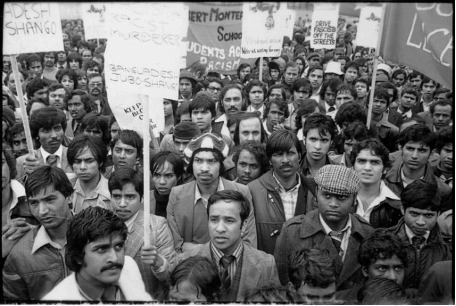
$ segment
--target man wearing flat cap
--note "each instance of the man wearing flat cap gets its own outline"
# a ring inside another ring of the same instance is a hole
[[[247,186],[224,179],[223,176],[225,171],[223,162],[227,155],[229,150],[227,145],[222,138],[210,133],[205,133],[191,140],[184,151],[185,158],[188,162],[187,172],[194,175],[196,180],[179,186],[173,187],[170,194],[167,209],[167,218],[174,240],[174,246],[177,252],[180,253],[192,250],[199,244],[204,244],[210,241],[208,226],[207,204],[209,197],[217,191],[224,190],[236,190],[242,193],[244,197],[248,200],[250,207],[250,212],[243,227],[241,236],[244,242],[255,248],[257,247],[257,239],[254,212],[250,190]]]
[[[292,218],[285,223],[277,240],[274,256],[277,264],[281,285],[287,285],[289,281],[287,273],[289,267],[288,256],[305,248],[317,247],[328,251],[335,262],[338,276],[337,283],[337,291],[351,288],[363,280],[362,270],[357,258],[359,246],[362,240],[370,236],[374,230],[367,222],[351,213],[355,204],[357,194],[360,188],[360,181],[355,171],[340,165],[326,165],[319,170],[314,177],[317,187],[317,195],[318,209]]]

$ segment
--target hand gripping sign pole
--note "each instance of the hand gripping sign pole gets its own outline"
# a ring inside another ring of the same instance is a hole
[[[16,89],[18,94],[18,98],[21,110],[24,129],[25,134],[27,143],[28,152],[30,157],[35,157],[33,143],[29,123],[24,100],[24,97],[20,80],[20,77],[16,57],[15,53],[14,55],[10,55],[13,73]]]
[[[377,45],[375,51],[374,61],[373,66],[373,71],[371,87],[371,94],[370,92],[368,111],[367,118],[367,122],[366,124],[368,129],[370,129],[370,125],[372,117],[372,112],[374,95],[375,89],[376,77],[378,60],[382,34],[383,30],[383,24],[385,16],[386,7],[387,3],[383,3],[382,6],[382,13],[379,26],[379,31]]]

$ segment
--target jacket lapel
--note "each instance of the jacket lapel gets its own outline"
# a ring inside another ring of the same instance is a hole
[[[248,288],[256,288],[259,282],[261,274],[261,270],[256,266],[256,261],[255,263],[253,259],[257,257],[251,252],[250,247],[244,244],[243,261],[242,267],[239,287],[238,292],[237,301],[243,301],[243,297],[245,292]]]
[[[126,244],[126,255],[128,255],[134,258],[144,243],[144,213],[141,209],[140,211],[139,209],[137,217],[133,224],[132,230],[128,235],[127,241]]]
[[[180,193],[181,195],[174,208],[176,221],[179,228],[180,233],[182,233],[184,241],[192,241],[193,237],[193,223],[194,219],[193,215],[194,211],[194,206],[196,181],[192,181],[191,183],[184,185]],[[183,227],[185,224],[185,228]]]

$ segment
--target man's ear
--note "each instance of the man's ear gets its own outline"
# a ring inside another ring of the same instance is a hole
[[[200,79],[201,77],[201,73],[202,75],[201,71],[196,72],[196,75],[195,75],[197,79]]]
[[[368,275],[367,268],[364,266],[362,266],[362,273],[364,277],[368,277]]]
[[[243,235],[245,231],[247,224],[247,219],[243,221],[241,225],[241,235]]]
[[[290,280],[287,285],[288,290],[292,293],[295,294],[296,292],[296,290],[294,286]]]
[[[401,206],[401,212],[404,216],[405,214],[405,210],[403,206]]]

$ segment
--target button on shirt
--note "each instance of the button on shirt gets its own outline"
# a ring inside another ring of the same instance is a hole
[[[88,207],[101,207],[113,211],[113,207],[111,203],[109,190],[108,185],[108,180],[102,175],[100,175],[100,179],[95,189],[91,194],[86,195],[82,188],[80,184],[80,180],[78,179],[74,187],[75,190],[72,196],[73,209],[75,214]]]
[[[60,168],[61,168],[61,164],[63,151],[63,147],[64,146],[60,145],[57,151],[51,155],[55,155],[58,157],[57,160],[57,167]],[[44,150],[42,146],[41,145],[40,149],[45,165],[48,165],[47,160],[48,156],[52,154]]]
[[[273,176],[279,186],[278,191],[280,195],[283,204],[285,216],[285,219],[288,220],[294,217],[298,195],[299,187],[300,189],[301,183],[300,177],[297,173],[297,180],[298,182],[296,186],[287,191],[285,189],[276,177],[274,172],[273,171]]]
[[[368,210],[364,210],[364,207],[361,200],[360,199],[358,195],[357,199],[359,204],[357,206],[356,213],[362,217],[362,218],[368,222],[369,222],[370,218],[370,215],[374,208],[387,198],[394,200],[400,200],[386,185],[383,181],[381,181],[380,186],[380,193],[371,203],[367,209]]]
[[[351,225],[352,227],[351,217],[349,216],[348,220],[345,226],[339,233],[343,233],[343,237],[341,241],[341,246],[340,246],[342,253],[343,253],[341,257],[343,262],[344,260],[349,241],[349,238],[351,234]],[[326,223],[322,217],[320,213],[319,215],[319,219],[324,231],[328,236],[330,234],[329,233],[333,231]]]
[[[236,249],[233,253],[232,255],[236,258],[233,262],[231,262],[228,268],[228,273],[232,282],[235,275],[237,266],[241,257],[242,256],[244,247],[243,246],[243,242],[241,241]],[[211,243],[210,244],[211,252],[214,259],[217,264],[218,270],[220,274],[224,271],[223,267],[220,263],[220,259],[225,255]]]

